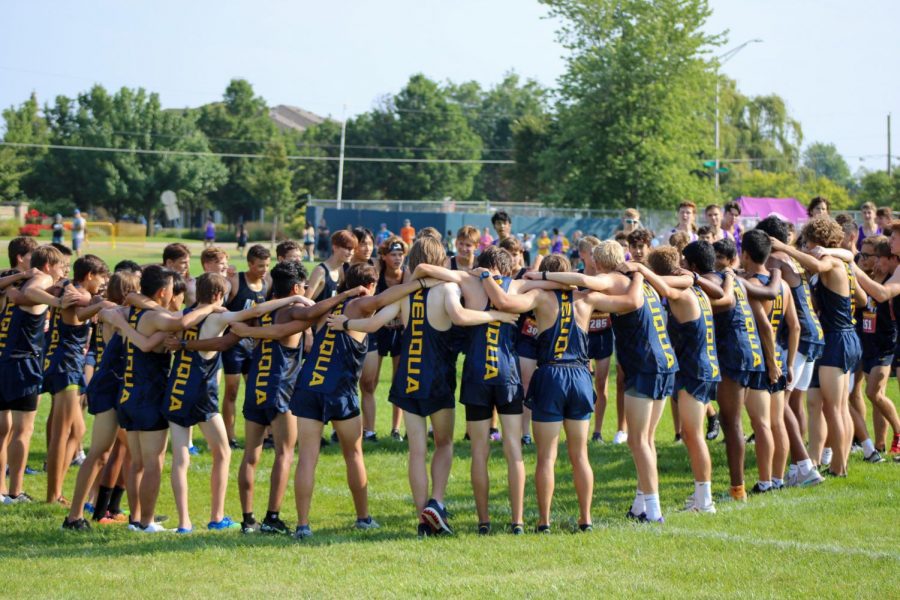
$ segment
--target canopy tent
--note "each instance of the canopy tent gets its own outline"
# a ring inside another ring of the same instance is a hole
[[[785,220],[795,223],[807,220],[807,212],[804,206],[794,198],[764,198],[740,197],[736,201],[741,208],[741,217],[760,220],[770,215],[774,214]]]

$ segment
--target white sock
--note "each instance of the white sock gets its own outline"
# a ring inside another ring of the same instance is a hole
[[[711,481],[703,482],[695,481],[695,489],[694,496],[696,504],[700,507],[706,507],[712,504],[711,487]]]
[[[659,498],[659,494],[645,494],[644,497],[646,517],[650,522],[657,521],[662,518]]]
[[[814,469],[811,459],[805,459],[798,462],[797,467],[799,469],[800,475],[805,477],[807,475]]]
[[[785,481],[781,478],[777,478],[773,477],[772,479],[772,483],[773,487],[783,487]]]
[[[637,490],[636,495],[631,508],[631,511],[634,516],[639,516],[646,512],[645,505],[645,495],[639,490]]]
[[[830,465],[833,456],[833,452],[831,448],[825,447],[822,453],[821,462],[822,465]]]
[[[772,486],[772,481],[758,481],[758,486],[761,491],[769,490]]]
[[[864,456],[867,457],[871,456],[875,451],[874,442],[869,438],[863,441],[862,445],[864,452]]]

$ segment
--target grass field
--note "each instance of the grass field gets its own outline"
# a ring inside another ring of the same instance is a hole
[[[554,535],[514,537],[500,532],[486,538],[475,536],[476,520],[469,479],[469,450],[466,442],[458,441],[447,499],[458,535],[418,541],[406,473],[406,445],[388,441],[390,368],[384,367],[378,391],[378,431],[383,441],[366,447],[371,512],[383,528],[363,533],[351,529],[354,516],[339,448],[326,448],[319,463],[311,523],[316,535],[308,541],[201,531],[209,512],[209,453],[194,458],[190,469],[191,511],[197,532],[189,536],[136,534],[119,527],[96,527],[86,534],[60,531],[65,510],[38,503],[0,508],[0,588],[7,597],[95,597],[107,590],[126,591],[135,597],[286,596],[318,597],[475,596],[529,597],[550,596],[585,597],[633,596],[654,597],[890,597],[897,586],[900,560],[896,531],[900,518],[900,464],[870,465],[854,454],[847,480],[830,479],[819,488],[787,490],[752,499],[747,504],[719,503],[718,515],[697,515],[677,512],[693,488],[686,450],[672,442],[672,422],[667,410],[657,434],[661,493],[666,525],[637,527],[623,519],[635,488],[634,470],[627,446],[592,445],[590,452],[595,475],[594,533],[571,535],[577,508],[570,470],[561,451],[553,511]],[[509,521],[505,490],[505,464],[497,444],[490,464],[492,519],[496,530]],[[162,245],[89,249],[111,262],[127,257],[142,263],[158,260]],[[50,399],[42,398],[29,465],[38,469],[45,457],[44,426]],[[532,480],[536,453],[526,448],[526,523],[533,526],[537,516]],[[712,442],[714,494],[727,491],[724,444]],[[256,514],[264,513],[272,454],[269,450],[257,475]],[[176,514],[166,471],[157,512]],[[229,486],[226,513],[238,520],[240,509],[234,476]],[[42,498],[47,479],[40,474],[26,477],[26,491]],[[292,525],[296,515],[292,490],[287,490],[282,515]],[[747,483],[756,480],[753,447],[747,446]],[[608,411],[603,436],[612,440],[615,424],[614,407]],[[456,439],[461,440],[464,428],[463,412],[458,410]],[[64,494],[70,497],[76,471],[70,468]],[[234,452],[231,473],[236,476],[241,451]],[[897,381],[891,380],[888,393],[898,402]],[[200,432],[195,432],[198,445],[205,447]]]

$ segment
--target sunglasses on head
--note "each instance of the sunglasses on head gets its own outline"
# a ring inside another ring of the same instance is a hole
[[[639,220],[635,219],[626,219],[624,220],[625,224],[634,224],[639,222]]]

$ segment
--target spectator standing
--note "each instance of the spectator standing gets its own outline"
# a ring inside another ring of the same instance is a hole
[[[710,244],[725,238],[725,232],[722,228],[722,212],[719,206],[720,205],[713,204],[706,206],[705,213],[706,221],[712,237]]]
[[[640,218],[641,216],[639,211],[634,208],[628,208],[624,210],[619,229],[617,231],[623,232],[626,236],[635,230],[643,228]]]
[[[809,203],[807,212],[810,219],[822,215],[829,216],[829,204],[827,199],[820,196],[816,196]]]
[[[523,261],[526,266],[531,264],[531,252],[533,248],[534,236],[525,232],[522,236]]]
[[[884,232],[890,229],[890,226],[893,220],[893,211],[891,207],[884,206],[877,209],[875,218],[877,226]]]
[[[52,243],[57,244],[63,244],[64,238],[64,226],[61,214],[57,213],[54,217],[52,228]]]
[[[248,233],[242,220],[238,225],[238,229],[236,234],[236,238],[237,248],[241,257],[244,257],[245,250],[248,240]]]
[[[303,239],[305,260],[312,262],[315,257],[316,233],[316,229],[311,222],[307,221],[304,230]]]
[[[877,225],[876,218],[876,208],[873,202],[866,202],[861,207],[860,211],[862,219],[862,223],[859,227],[857,241],[856,240],[857,251],[861,251],[862,245],[865,238],[882,234],[882,228]]]
[[[415,239],[416,229],[412,227],[409,219],[405,219],[402,227],[400,231],[400,236],[403,241],[407,244],[407,247],[411,247]]]
[[[330,255],[330,231],[328,228],[326,220],[322,218],[318,227],[317,234],[317,252],[321,260],[327,259]]]
[[[737,221],[741,215],[741,207],[737,202],[732,201],[725,204],[722,225],[725,235],[725,239],[729,239],[733,241],[736,247],[737,256],[741,255],[741,244],[742,230]]]
[[[376,248],[380,248],[383,243],[389,238],[394,235],[387,227],[386,223],[381,223],[378,231],[375,238]]]
[[[82,216],[80,210],[76,208],[74,212],[74,216],[72,226],[72,248],[79,258],[82,254],[82,246],[86,239],[86,221]]]
[[[204,240],[204,248],[210,247],[214,245],[215,243],[216,230],[215,225],[211,217],[208,217],[206,221],[205,227]]]
[[[480,240],[479,247],[479,252],[483,251],[486,248],[493,245],[494,239],[490,233],[490,229],[486,226],[483,230]]]

